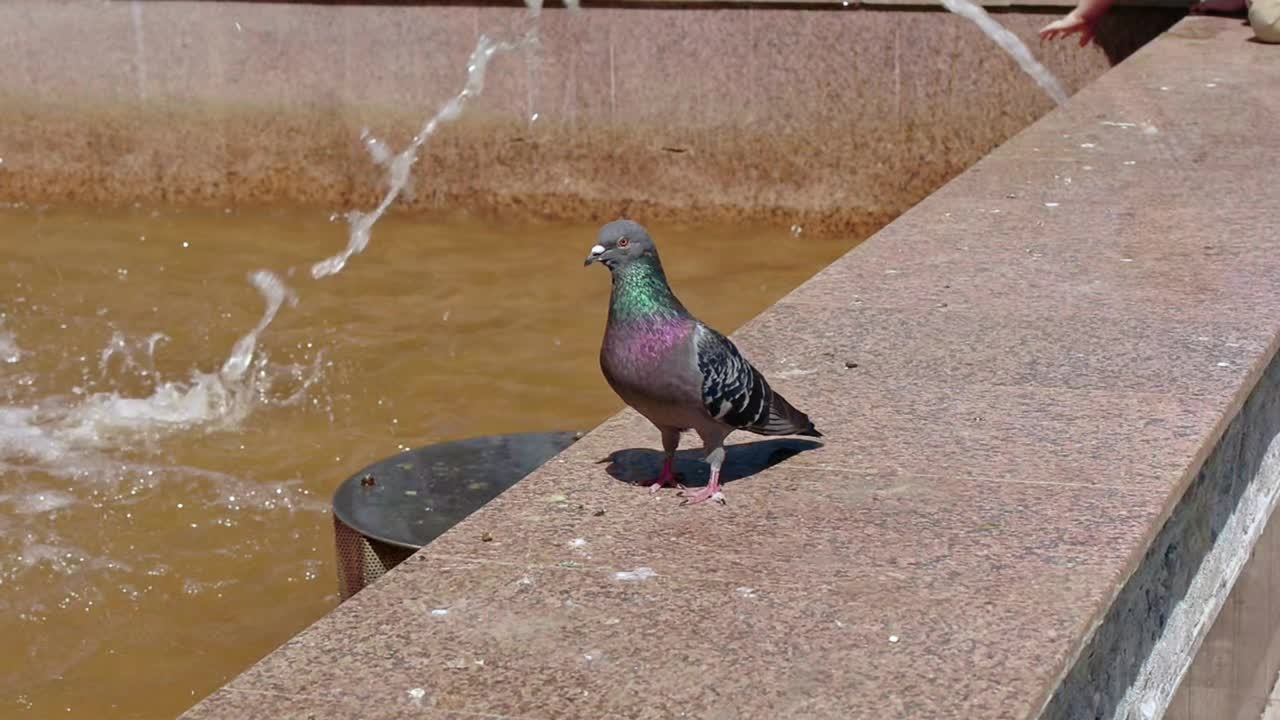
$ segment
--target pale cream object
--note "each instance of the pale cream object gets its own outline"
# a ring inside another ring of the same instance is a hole
[[[1249,19],[1258,40],[1269,43],[1280,43],[1280,0],[1253,0],[1249,9]]]

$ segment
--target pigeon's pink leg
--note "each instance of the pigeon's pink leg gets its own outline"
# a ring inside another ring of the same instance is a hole
[[[706,459],[711,468],[710,479],[707,486],[693,495],[686,496],[685,504],[698,504],[710,499],[722,505],[726,504],[725,499],[720,487],[719,477],[725,454],[722,443],[726,432],[716,437],[712,437],[714,444],[707,443],[714,448],[707,453]],[[708,442],[708,437],[704,435],[704,442]]]
[[[686,496],[685,504],[698,504],[708,500],[713,500],[723,505],[725,502],[724,496],[720,489],[719,476],[719,468],[713,468],[709,482],[707,486],[701,490],[691,495]]]
[[[678,478],[674,471],[674,456],[667,456],[664,461],[660,474],[649,487],[650,493],[655,493],[662,488],[672,486],[682,489],[684,486],[678,482]]]
[[[674,473],[674,457],[680,441],[680,429],[659,426],[661,433],[664,452],[664,462],[659,476],[652,483],[649,488],[651,493],[655,493],[663,487],[674,486],[683,490],[683,485],[679,482],[680,478]]]

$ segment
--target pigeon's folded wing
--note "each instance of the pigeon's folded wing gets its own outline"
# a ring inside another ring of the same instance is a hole
[[[821,436],[808,417],[771,388],[764,376],[745,359],[730,340],[718,332],[700,323],[694,334],[696,362],[702,377],[703,404],[711,416],[732,427],[764,435],[802,435]]]

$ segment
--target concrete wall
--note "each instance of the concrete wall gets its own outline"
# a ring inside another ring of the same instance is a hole
[[[1165,716],[1166,720],[1197,720],[1201,718],[1221,718],[1228,720],[1274,720],[1280,710],[1280,686],[1276,685],[1277,671],[1280,667],[1280,597],[1280,520],[1273,514],[1262,535],[1251,545],[1245,542],[1236,550],[1249,558],[1193,661],[1187,669]]]
[[[1275,587],[1267,579],[1276,563],[1276,529],[1265,534],[1280,496],[1280,358],[1272,356],[1267,368],[1146,551],[1139,567],[1121,588],[1080,659],[1055,692],[1042,717],[1046,720],[1074,720],[1091,717],[1142,720],[1255,720],[1260,717],[1280,666],[1280,606],[1269,601]],[[1253,562],[1255,546],[1263,555]]]
[[[887,221],[1053,107],[1051,100],[972,24],[939,10],[908,6],[856,10],[839,5],[671,7],[659,4],[596,7],[575,17],[558,8],[544,11],[541,54],[518,53],[495,60],[484,94],[460,121],[433,138],[415,172],[410,210],[463,209],[566,218],[613,216],[624,210],[691,219],[760,219],[834,230]],[[463,86],[465,62],[480,33],[513,36],[523,25],[523,7],[387,4],[172,2],[0,2],[0,202],[117,204],[158,202],[220,206],[302,202],[333,210],[372,205],[384,187],[359,140],[364,127],[400,148],[440,104]],[[1117,9],[1100,45],[1083,51],[1068,42],[1037,48],[1037,55],[1074,91],[1175,20],[1176,10]],[[1036,48],[1035,30],[1061,7],[1001,12],[999,20]]]

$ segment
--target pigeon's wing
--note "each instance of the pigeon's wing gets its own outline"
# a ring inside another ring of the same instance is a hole
[[[746,360],[730,340],[718,332],[700,323],[694,333],[695,352],[698,369],[702,377],[702,400],[705,408],[712,417],[732,427],[764,435],[798,435],[821,436],[808,417],[771,388],[763,375]]]

